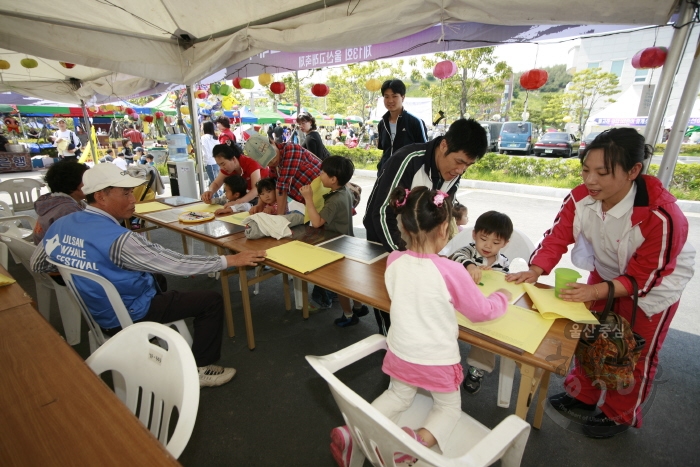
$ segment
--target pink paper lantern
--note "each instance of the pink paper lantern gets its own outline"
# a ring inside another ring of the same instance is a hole
[[[433,71],[433,76],[441,80],[449,78],[455,75],[457,71],[457,64],[450,60],[446,60],[436,64]]]
[[[652,69],[660,67],[664,65],[668,53],[668,49],[664,47],[652,47],[641,50],[633,56],[631,63],[634,69]]]

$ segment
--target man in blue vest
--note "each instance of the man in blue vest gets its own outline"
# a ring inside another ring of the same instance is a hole
[[[32,258],[32,268],[38,272],[49,272],[56,269],[47,259],[101,275],[115,286],[134,322],[151,321],[166,323],[190,317],[194,317],[194,334],[192,351],[199,370],[200,386],[219,386],[231,380],[236,370],[213,364],[220,358],[223,326],[223,299],[217,291],[161,291],[152,274],[166,274],[181,275],[205,274],[243,265],[254,266],[266,256],[264,251],[247,252],[224,256],[206,256],[184,255],[149,242],[143,237],[121,226],[120,222],[133,216],[135,209],[134,189],[145,181],[130,176],[113,164],[97,164],[83,175],[83,189],[88,205],[87,209],[60,218],[50,226]],[[93,282],[78,277],[75,282],[80,294],[95,320],[109,336],[121,330],[120,324],[102,288]]]

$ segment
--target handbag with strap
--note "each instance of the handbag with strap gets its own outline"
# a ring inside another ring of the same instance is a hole
[[[610,281],[604,281],[608,284],[609,290],[606,306],[599,316],[600,325],[594,325],[592,329],[588,325],[581,335],[575,353],[576,357],[587,376],[602,389],[610,389],[617,390],[629,387],[634,381],[634,370],[645,344],[645,339],[633,331],[637,311],[638,293],[638,287],[635,279],[631,276],[625,275],[631,282],[633,287],[633,307],[631,324],[624,318],[612,310],[615,303],[614,292],[614,284]]]

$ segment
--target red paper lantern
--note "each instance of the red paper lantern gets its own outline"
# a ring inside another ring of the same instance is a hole
[[[148,123],[152,123],[154,119],[152,115],[145,115],[143,119],[144,121]]]
[[[284,83],[282,82],[273,82],[270,86],[270,90],[275,94],[281,94],[285,92],[286,87]]]
[[[325,84],[318,83],[313,86],[312,85],[311,91],[314,96],[320,97],[324,97],[328,95],[330,91],[329,87]]]
[[[132,108],[128,107],[125,109],[125,113],[128,115],[132,115],[132,114],[136,113],[134,109]]]
[[[548,74],[546,70],[540,69],[533,69],[525,72],[521,75],[520,80],[520,84],[524,89],[529,90],[535,90],[540,88],[546,83],[548,79]]]
[[[71,69],[75,67],[75,64],[64,62],[59,62],[61,66],[67,69]]]
[[[200,99],[205,99],[208,95],[207,91],[201,89],[194,91],[195,98]]]
[[[660,67],[664,65],[668,52],[667,48],[663,47],[652,47],[641,50],[633,56],[631,63],[634,69],[651,69]]]
[[[232,85],[237,89],[242,89],[242,87],[240,83],[242,79],[243,78],[237,77],[232,80]]]
[[[163,119],[165,115],[164,112],[160,111],[156,111],[154,115],[155,115],[155,118],[159,120]]]
[[[451,77],[455,75],[457,71],[457,67],[456,63],[450,60],[446,60],[436,64],[433,71],[433,76],[439,79],[446,79]]]

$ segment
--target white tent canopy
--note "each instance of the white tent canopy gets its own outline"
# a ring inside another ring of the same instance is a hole
[[[213,0],[200,6],[188,0],[117,0],[113,2],[78,0],[71,2],[48,2],[44,0],[25,0],[16,3],[5,2],[0,9],[0,48],[50,60],[70,62],[97,70],[107,70],[131,77],[139,77],[161,83],[192,84],[230,65],[267,50],[298,52],[340,47],[360,46],[397,39],[423,30],[435,24],[466,21],[502,25],[567,24],[665,24],[669,19],[677,0],[630,0],[611,2],[607,0],[565,1],[553,6],[551,0],[494,0],[486,4],[476,0],[405,0],[399,4],[377,0],[365,0],[361,2],[290,0],[265,8],[256,3]],[[109,93],[116,80],[96,76],[98,92]],[[131,90],[141,87],[128,79]]]

